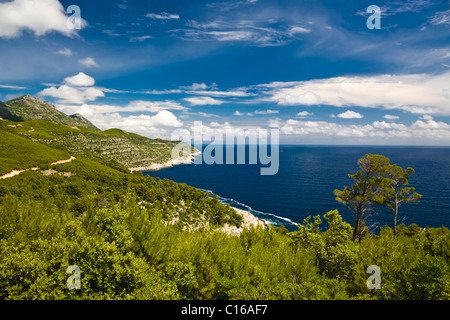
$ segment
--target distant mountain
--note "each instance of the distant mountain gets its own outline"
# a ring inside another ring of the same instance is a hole
[[[53,104],[46,102],[44,102],[36,98],[29,95],[23,96],[4,103],[0,103],[0,117],[4,119],[10,120],[15,122],[19,122],[31,120],[45,120],[68,126],[85,127],[98,132],[101,131],[96,126],[79,114],[69,116],[57,110]]]
[[[172,149],[180,142],[157,139],[152,139],[118,129],[112,129],[101,131],[81,115],[77,114],[69,116],[57,110],[52,104],[44,102],[28,95],[0,104],[0,118],[4,119],[0,124],[0,129],[65,152],[71,155],[91,159],[115,167],[115,163],[132,170],[141,170],[145,168],[152,168],[156,165],[172,165]],[[192,153],[196,152],[195,148],[191,148]]]

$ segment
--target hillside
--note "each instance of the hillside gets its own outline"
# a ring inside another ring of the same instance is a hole
[[[168,141],[157,139],[151,139],[135,134],[116,129],[110,129],[102,132],[81,115],[77,114],[69,116],[60,112],[52,105],[30,96],[25,96],[7,102],[0,105],[0,117],[6,121],[0,121],[0,129],[2,129],[51,147],[62,150],[71,154],[103,162],[115,162],[127,168],[147,168],[152,165],[166,163],[171,159],[171,151],[178,142]],[[196,151],[192,147],[192,152]]]
[[[446,227],[421,229],[415,224],[399,226],[396,235],[390,227],[383,227],[379,235],[367,234],[359,241],[352,241],[352,227],[342,219],[337,210],[305,219],[296,231],[290,232],[282,227],[244,227],[247,223],[242,214],[219,201],[217,197],[187,185],[130,172],[122,165],[133,166],[135,162],[164,161],[175,142],[153,140],[117,129],[100,132],[81,126],[74,127],[43,120],[12,121],[0,119],[0,174],[14,170],[29,169],[17,175],[0,180],[0,300],[82,300],[135,299],[244,300],[365,299],[450,300],[450,232]],[[382,286],[378,289],[368,289],[368,266],[378,266],[382,274]],[[74,265],[81,269],[81,289],[69,290],[67,268]],[[229,234],[232,228],[239,228],[242,232]]]
[[[79,126],[88,128],[94,131],[101,131],[81,115],[77,114],[70,116],[58,111],[55,106],[50,103],[42,101],[29,95],[26,95],[21,97],[8,101],[0,105],[0,117],[17,122],[31,120],[45,120],[69,126]]]
[[[298,231],[288,233],[286,229],[273,227],[244,230],[239,236],[229,236],[219,230],[227,224],[237,226],[242,225],[242,217],[207,193],[186,185],[141,175],[122,172],[83,157],[70,162],[53,166],[50,170],[28,171],[9,179],[0,180],[0,300],[107,299],[202,299],[206,300],[245,299],[255,300],[352,299],[450,299],[450,234],[447,228],[423,230],[414,225],[401,227],[395,238],[390,227],[383,228],[379,236],[369,235],[359,243],[351,240],[351,226],[343,221],[336,210],[323,215],[324,227],[320,216],[306,219]],[[367,289],[367,268],[372,264],[382,269],[382,288],[374,290]],[[67,267],[77,265],[81,271],[81,290],[67,290]],[[0,156],[6,157],[0,148]]]
[[[22,170],[37,167],[43,167],[51,163],[71,157],[68,153],[48,147],[48,146],[33,142],[25,138],[0,130],[0,176],[1,176],[14,170]]]

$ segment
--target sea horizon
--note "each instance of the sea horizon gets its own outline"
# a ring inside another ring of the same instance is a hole
[[[418,193],[424,193],[424,197],[419,204],[407,204],[401,207],[399,222],[407,225],[415,223],[421,227],[438,227],[450,225],[450,195],[439,202],[442,208],[434,210],[439,201],[433,193],[435,189],[432,183],[444,183],[450,169],[450,162],[446,156],[450,148],[446,146],[402,146],[316,145],[280,144],[280,172],[274,176],[264,177],[259,175],[258,165],[240,164],[223,165],[189,164],[164,168],[157,171],[147,171],[142,174],[187,184],[212,194],[216,194],[221,202],[250,212],[258,218],[277,226],[283,225],[290,231],[297,230],[296,224],[301,224],[307,216],[322,215],[331,210],[338,210],[346,222],[353,224],[353,217],[346,207],[336,201],[332,191],[352,184],[348,176],[358,170],[357,160],[366,153],[375,153],[387,156],[391,160],[391,164],[397,164],[405,168],[411,167],[417,171],[411,176],[410,185],[416,187]],[[373,214],[370,220],[377,225],[376,230],[383,226],[391,226],[391,216],[381,211]],[[298,200],[295,192],[306,192],[310,196],[303,196],[301,201]],[[322,172],[320,176],[312,177],[310,172]],[[224,155],[232,145],[224,145]],[[345,149],[354,151],[349,155]],[[435,167],[430,176],[429,169]],[[443,188],[443,192],[448,192],[449,188]],[[202,150],[208,145],[202,144]],[[233,145],[237,148],[245,145]],[[323,148],[328,152],[320,152]],[[315,197],[321,200],[315,202]],[[265,201],[268,197],[272,201]],[[410,153],[415,150],[415,154]]]

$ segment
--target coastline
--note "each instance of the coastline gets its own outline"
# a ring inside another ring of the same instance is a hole
[[[235,226],[230,226],[227,224],[223,227],[220,230],[228,235],[232,235],[239,236],[242,232],[244,229],[248,229],[260,227],[265,228],[267,227],[267,223],[265,221],[258,218],[252,214],[248,211],[240,209],[234,207],[230,207],[233,209],[239,214],[243,217],[243,219],[242,226],[239,228]]]
[[[137,171],[143,172],[146,171],[155,171],[166,168],[172,167],[176,165],[188,164],[192,164],[195,156],[196,156],[202,153],[201,152],[197,150],[196,152],[192,153],[191,154],[188,158],[176,159],[177,160],[172,159],[164,163],[158,164],[152,164],[148,166],[144,167],[129,168],[129,169],[131,173]]]

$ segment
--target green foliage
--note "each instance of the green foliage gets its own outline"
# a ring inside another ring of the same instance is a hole
[[[40,100],[29,95],[26,95],[12,100],[0,105],[0,116],[6,119],[14,121],[39,120],[44,120],[69,126],[78,126],[90,128],[91,130],[100,131],[99,129],[95,127],[92,123],[79,114],[69,116],[59,111],[51,104],[47,102],[43,102]]]
[[[382,181],[380,176],[381,172],[384,172],[384,168],[389,165],[389,159],[381,155],[377,155],[367,154],[357,161],[360,168],[360,170],[353,174],[348,175],[355,182],[349,187],[344,187],[344,190],[335,190],[334,193],[337,201],[347,206],[350,211],[355,215],[355,222],[353,236],[353,240],[361,240],[366,232],[364,221],[366,216],[370,213],[373,204],[382,201],[377,191]]]
[[[41,144],[29,141],[29,140],[7,132],[0,129],[0,176],[8,173],[14,170],[20,170],[29,169],[35,167],[40,167],[60,160],[64,160],[70,158],[70,154],[59,150],[53,149]]]
[[[243,218],[231,208],[219,202],[217,198],[187,185],[131,173],[118,163],[103,163],[78,156],[73,162],[48,167],[54,172],[45,176],[41,170],[25,172],[18,176],[0,181],[0,299],[450,299],[450,234],[448,228],[422,229],[416,225],[398,226],[396,236],[390,227],[383,228],[378,235],[366,235],[359,243],[352,241],[352,227],[342,219],[336,209],[322,216],[308,217],[295,233],[279,227],[244,229],[240,236],[229,236],[219,230],[225,224],[240,226]],[[382,286],[380,290],[368,290],[366,268],[371,265],[377,265],[381,268]],[[69,276],[66,272],[70,265],[79,265],[81,272],[81,290],[69,290],[65,284]],[[115,130],[107,133],[119,137],[128,134]]]
[[[417,203],[421,199],[422,195],[415,193],[415,187],[406,187],[409,183],[409,177],[414,173],[414,169],[410,168],[404,169],[396,165],[391,165],[389,159],[381,155],[367,154],[357,161],[361,170],[348,176],[355,182],[351,187],[346,187],[342,190],[335,190],[336,200],[348,207],[355,217],[355,222],[353,236],[353,240],[361,240],[368,232],[365,223],[365,216],[372,211],[374,206],[385,206],[393,216],[393,230],[395,236],[397,229],[397,220],[400,206],[404,203]]]
[[[310,222],[310,217],[304,220],[304,225],[298,225],[299,230],[290,234],[295,243],[314,253],[320,272],[326,274],[328,278],[345,279],[352,279],[354,272],[354,268],[357,257],[356,249],[351,245],[351,226],[347,223],[342,221],[342,217],[338,213],[336,209],[327,213],[324,217],[326,219],[328,226],[327,230],[322,232],[320,226],[322,222],[319,215],[314,218],[314,222]]]

